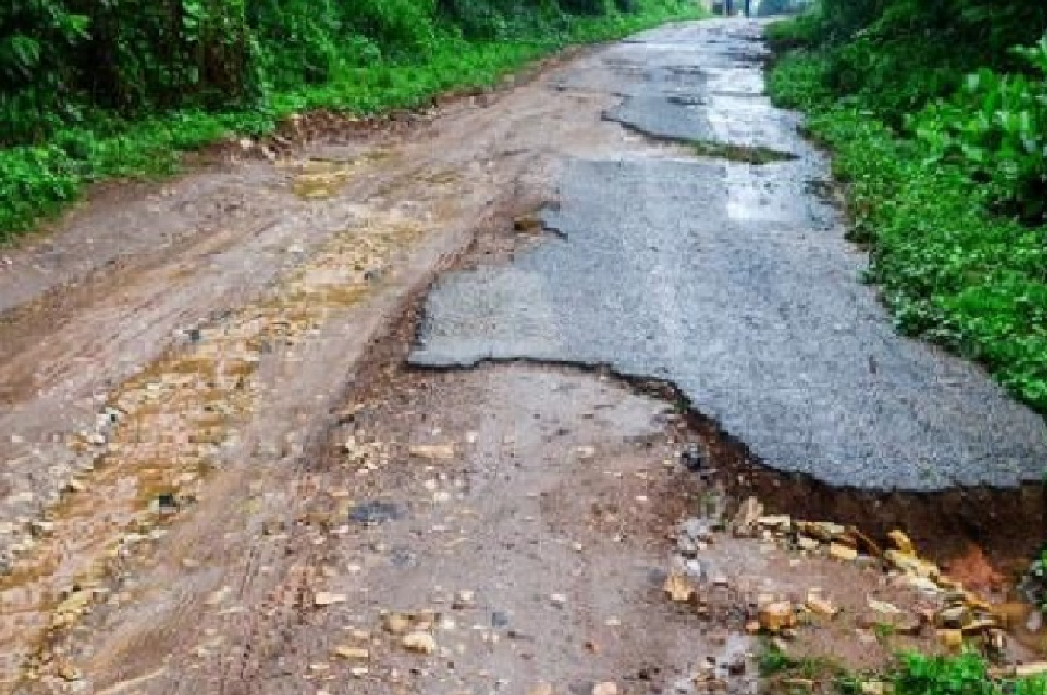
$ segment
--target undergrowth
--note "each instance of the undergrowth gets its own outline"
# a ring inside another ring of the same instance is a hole
[[[500,0],[367,0],[363,5],[269,0],[249,5],[239,0],[204,3],[193,0],[178,0],[177,27],[169,27],[166,11],[149,14],[158,1],[140,4],[111,0],[84,14],[73,14],[62,0],[42,0],[42,5],[0,9],[0,148],[0,243],[62,210],[81,195],[85,186],[105,178],[167,175],[178,168],[180,153],[238,135],[259,136],[272,131],[286,116],[320,108],[367,116],[392,109],[421,107],[446,90],[489,86],[525,64],[571,44],[612,39],[671,20],[700,17],[698,6],[685,0],[537,0],[525,4]],[[134,19],[120,24],[119,11]],[[171,33],[179,40],[162,40]]]
[[[880,673],[854,673],[824,659],[792,658],[768,643],[762,650],[760,656],[760,675],[766,692],[784,695],[819,692],[841,695],[858,695],[869,692],[881,692],[893,695],[1044,695],[1047,691],[1047,676],[1023,677],[994,676],[984,658],[973,651],[950,656],[928,656],[915,653],[901,654],[893,665]]]

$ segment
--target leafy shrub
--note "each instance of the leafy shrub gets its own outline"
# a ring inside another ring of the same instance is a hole
[[[1031,564],[1023,582],[1022,588],[1030,599],[1038,605],[1043,613],[1047,613],[1047,546],[1041,549],[1039,556]]]
[[[823,53],[798,52],[778,63],[768,85],[777,102],[806,109],[810,133],[834,149],[833,172],[845,182],[852,221],[851,239],[870,246],[869,280],[882,286],[882,295],[900,331],[930,339],[970,358],[982,361],[1010,391],[1040,412],[1047,413],[1047,235],[1047,228],[992,214],[997,201],[995,188],[984,184],[963,158],[942,158],[928,140],[910,138],[876,118],[856,100],[838,100],[823,82],[827,64]]]
[[[632,0],[637,12],[627,17],[613,12],[611,1],[571,3],[587,13],[598,6],[607,16],[581,18],[572,16],[555,0],[131,0],[36,0],[0,4],[0,242],[72,201],[84,185],[108,176],[164,175],[177,164],[176,150],[197,147],[236,132],[258,135],[270,131],[276,121],[292,112],[322,108],[365,113],[424,105],[436,93],[453,87],[491,85],[505,72],[573,40],[603,40],[668,19],[697,15],[696,6],[687,0]]]
[[[1047,210],[1047,85],[1043,80],[1047,74],[1047,39],[1043,39],[1036,47],[1019,51],[1040,74],[1032,78],[1023,74],[998,74],[986,68],[969,76],[963,89],[952,99],[929,107],[911,119],[910,127],[928,147],[937,162],[960,162],[974,180],[989,186],[991,202],[999,212],[1016,215],[1028,223],[1042,223]]]
[[[1022,62],[1009,49],[1014,45],[1027,45],[1040,39],[1047,25],[1047,5],[1019,0],[820,0],[813,10],[799,19],[771,30],[780,47],[804,46],[823,50],[826,62],[825,84],[838,96],[855,96],[881,119],[899,126],[904,113],[918,110],[939,97],[948,96],[961,84],[966,74],[986,66],[1002,72],[1023,68]]]
[[[898,695],[1002,695],[1007,692],[1013,695],[1041,695],[1047,691],[1047,681],[1042,678],[1029,678],[1008,682],[1003,682],[989,678],[985,663],[977,654],[966,654],[956,657],[928,657],[912,654],[904,657],[900,668],[894,679],[894,692]]]

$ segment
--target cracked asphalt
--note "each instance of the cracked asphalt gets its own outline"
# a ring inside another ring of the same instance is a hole
[[[619,95],[622,102],[603,117],[652,138],[767,148],[796,157],[761,166],[698,156],[649,157],[639,153],[572,159],[564,168],[558,190],[559,204],[544,214],[547,226],[563,232],[503,266],[445,274],[432,291],[411,363],[426,366],[470,366],[485,360],[528,360],[607,365],[623,375],[663,379],[677,384],[697,409],[743,443],[758,460],[780,471],[807,475],[833,486],[877,490],[933,491],[966,486],[1012,487],[1041,478],[1047,451],[1043,419],[1013,401],[977,367],[929,345],[896,335],[873,290],[858,282],[867,258],[844,240],[843,215],[811,191],[830,176],[827,160],[797,134],[798,116],[773,108],[763,94],[761,24],[734,20],[661,28],[602,53],[617,78],[586,85],[587,73],[567,74],[564,86]]]

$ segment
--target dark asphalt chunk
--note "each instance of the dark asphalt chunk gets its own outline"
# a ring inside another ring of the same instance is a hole
[[[691,399],[694,408],[717,421],[770,467],[811,475],[832,485],[876,489],[931,490],[982,484],[1005,487],[1040,479],[1047,457],[1043,420],[1011,400],[976,367],[926,344],[897,336],[872,290],[858,283],[865,256],[846,242],[839,214],[810,191],[809,181],[828,178],[826,161],[795,133],[796,116],[773,109],[760,94],[760,67],[753,47],[725,32],[721,23],[674,27],[644,34],[643,41],[615,46],[607,57],[626,67],[617,90],[630,95],[616,115],[633,127],[666,137],[766,148],[797,154],[797,159],[759,165],[704,159],[636,158],[569,162],[561,182],[561,209],[546,215],[546,224],[568,234],[518,256],[513,265],[445,275],[431,295],[413,363],[432,366],[471,365],[485,359],[532,359],[610,365],[622,374],[671,380]],[[688,65],[701,66],[702,78],[681,83],[661,78]],[[756,25],[735,23],[745,35]]]
[[[367,525],[374,525],[401,519],[404,511],[397,505],[389,502],[375,501],[370,501],[361,504],[352,509],[349,515],[350,520]]]

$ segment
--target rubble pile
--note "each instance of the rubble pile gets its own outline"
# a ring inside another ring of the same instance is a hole
[[[767,515],[759,500],[752,496],[743,502],[731,520],[690,518],[679,524],[672,537],[676,549],[664,587],[665,596],[673,602],[692,604],[699,616],[708,616],[710,601],[718,588],[727,588],[729,583],[725,577],[711,577],[701,554],[716,542],[716,533],[730,533],[737,537],[757,539],[803,557],[820,557],[884,570],[886,587],[913,590],[927,608],[904,610],[869,596],[867,608],[878,617],[864,628],[878,627],[894,634],[933,639],[945,650],[954,652],[975,647],[991,658],[1003,658],[1006,652],[1008,627],[1012,627],[1003,607],[995,606],[948,577],[936,564],[920,556],[913,541],[899,529],[888,534],[885,547],[854,527],[827,521],[798,520],[786,515]],[[842,611],[818,588],[811,588],[802,601],[771,593],[739,597],[747,608],[745,627],[747,633],[787,639],[795,638],[801,628],[832,620]]]

